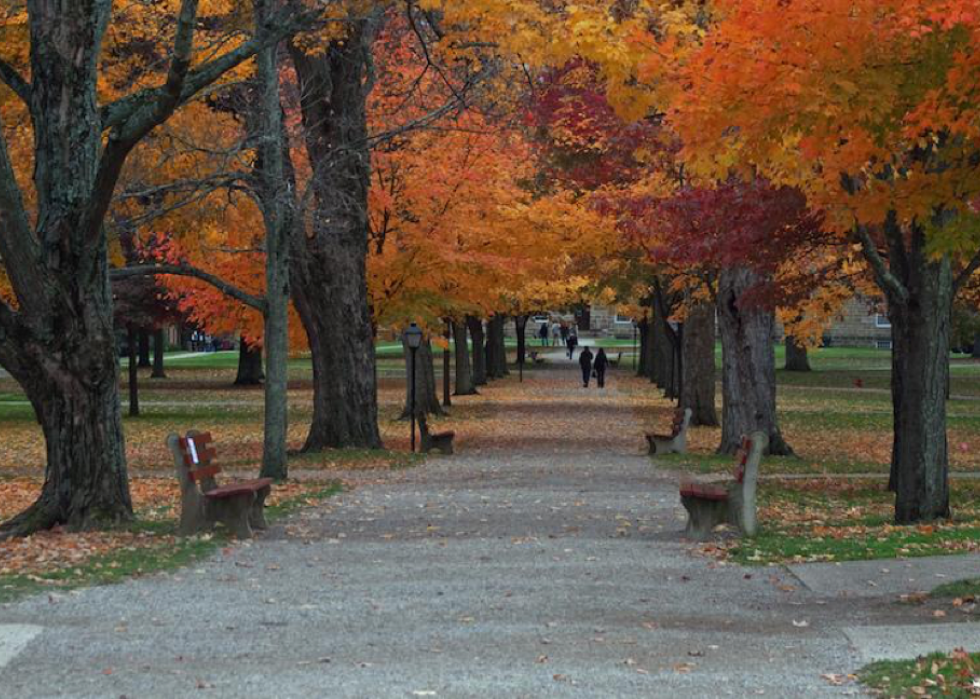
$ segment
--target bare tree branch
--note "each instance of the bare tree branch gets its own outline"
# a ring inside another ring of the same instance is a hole
[[[185,276],[199,279],[211,285],[226,295],[264,314],[266,310],[266,300],[248,293],[218,277],[205,271],[187,264],[148,264],[120,268],[110,269],[110,280],[115,281],[140,276],[163,275]]]
[[[953,287],[953,294],[956,295],[960,289],[979,268],[980,270],[980,251],[978,251],[956,278]]]
[[[893,297],[901,303],[906,303],[909,297],[908,289],[902,283],[889,269],[886,263],[879,253],[878,248],[865,226],[859,224],[854,233],[855,237],[861,244],[862,253],[869,264],[879,284],[889,297]]]
[[[31,94],[32,90],[30,85],[13,66],[4,60],[0,58],[0,78],[29,108],[31,100]]]

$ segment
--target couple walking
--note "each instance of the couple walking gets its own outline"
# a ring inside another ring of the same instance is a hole
[[[583,386],[587,388],[591,377],[595,377],[599,388],[604,388],[605,378],[605,373],[608,366],[608,360],[603,348],[599,348],[593,360],[593,354],[586,345],[580,355],[579,362],[582,372]]]

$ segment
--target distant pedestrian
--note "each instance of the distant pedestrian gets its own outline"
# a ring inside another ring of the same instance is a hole
[[[563,345],[567,345],[567,341],[569,336],[568,327],[564,321],[560,322],[559,330],[561,337],[561,341]]]
[[[552,346],[559,346],[560,336],[560,326],[557,321],[553,321],[551,326],[552,338]]]
[[[587,388],[588,386],[592,371],[593,363],[592,365],[593,356],[587,345],[585,346],[579,357],[579,362],[582,372],[583,386]]]
[[[539,328],[538,335],[541,341],[541,346],[548,346],[548,339],[549,331],[547,322],[543,322]]]
[[[566,344],[568,355],[568,357],[570,360],[574,358],[574,353],[576,346],[577,348],[578,340],[577,335],[569,334],[566,340]]]
[[[600,389],[604,388],[606,370],[608,366],[608,359],[603,348],[599,348],[593,363],[593,370],[597,381],[597,385]]]

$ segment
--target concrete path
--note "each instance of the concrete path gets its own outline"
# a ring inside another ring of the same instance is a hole
[[[840,596],[810,589],[788,570],[720,565],[695,554],[680,533],[684,525],[674,474],[658,472],[640,452],[640,427],[612,378],[605,392],[580,388],[574,365],[529,373],[502,410],[513,427],[513,440],[470,439],[456,457],[437,459],[382,483],[347,492],[321,509],[307,511],[251,543],[230,548],[204,563],[176,573],[63,595],[43,595],[0,608],[0,657],[10,657],[0,663],[0,696],[5,698],[63,696],[126,697],[588,697],[841,696],[860,692],[853,684],[836,685],[836,677],[862,665],[861,644],[876,634],[865,627],[929,622],[889,596]]]

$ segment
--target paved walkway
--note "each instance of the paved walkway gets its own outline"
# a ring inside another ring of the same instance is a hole
[[[789,570],[725,567],[695,554],[681,536],[683,518],[673,474],[658,472],[639,451],[639,426],[612,385],[604,392],[581,389],[570,366],[526,374],[523,398],[506,406],[516,439],[510,443],[471,440],[457,457],[437,459],[385,482],[345,493],[324,507],[305,512],[252,543],[228,549],[207,562],[176,573],[63,595],[44,595],[0,608],[0,696],[225,697],[586,697],[841,696],[860,692],[853,684],[837,686],[823,676],[853,672],[866,658],[861,652],[881,625],[902,638],[901,623],[927,624],[931,620],[895,603],[893,589],[878,598],[821,588],[816,576],[806,585]],[[968,624],[943,631],[959,641]],[[546,435],[527,431],[545,417]],[[872,570],[856,573],[863,590]]]

